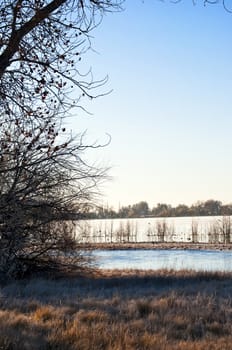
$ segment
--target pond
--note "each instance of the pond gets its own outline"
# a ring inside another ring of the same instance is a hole
[[[93,251],[93,255],[96,259],[99,268],[104,269],[142,269],[146,270],[151,269],[155,270],[162,269],[170,269],[179,270],[183,269],[201,271],[232,271],[232,253],[228,251],[188,250],[157,250],[133,249],[131,250],[97,250]]]
[[[97,243],[104,242],[161,242],[193,242],[226,243],[232,243],[232,218],[229,216],[209,216],[205,217],[182,217],[160,218],[145,218],[123,219],[86,220],[77,221],[76,232],[77,236],[80,241]]]

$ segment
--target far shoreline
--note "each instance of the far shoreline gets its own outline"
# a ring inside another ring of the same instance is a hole
[[[203,243],[181,242],[132,242],[130,243],[86,243],[80,244],[80,248],[95,250],[142,250],[140,249],[147,250],[205,250],[224,251],[228,251],[232,250],[232,243]]]

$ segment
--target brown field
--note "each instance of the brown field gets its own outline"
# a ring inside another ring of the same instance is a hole
[[[99,271],[87,276],[53,279],[36,278],[1,285],[0,294],[0,349],[51,349],[102,350],[141,350],[152,349],[168,350],[185,349],[192,350],[221,349],[232,349],[232,274],[218,273],[199,273],[191,271],[182,271],[178,272],[161,270],[163,271]]]

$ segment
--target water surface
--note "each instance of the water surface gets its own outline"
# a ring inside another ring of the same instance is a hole
[[[107,219],[85,220],[78,221],[76,231],[80,241],[97,243],[98,242],[150,242],[154,241],[179,242],[189,242],[193,241],[198,242],[219,242],[223,243],[225,240],[225,236],[223,233],[227,232],[228,240],[232,242],[232,217],[212,216],[203,216],[199,217],[180,217],[158,218],[144,218],[122,219]],[[161,239],[159,232],[162,227],[165,231]]]
[[[184,269],[200,271],[232,271],[232,253],[228,251],[188,250],[142,250],[99,250],[93,251],[93,254],[97,261],[99,268],[104,269],[143,269],[145,270],[152,269],[156,270],[161,269],[170,269],[179,270]]]

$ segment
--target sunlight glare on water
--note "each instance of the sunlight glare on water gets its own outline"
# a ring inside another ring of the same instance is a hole
[[[86,241],[95,243],[102,242],[120,242],[124,241],[133,242],[145,242],[160,241],[162,238],[162,234],[159,230],[164,230],[163,237],[163,241],[172,242],[190,242],[194,240],[198,242],[220,241],[222,244],[226,237],[221,235],[226,230],[224,229],[230,230],[229,237],[232,241],[232,218],[219,216],[203,216],[201,217],[189,217],[145,218],[117,219],[106,219],[84,220],[79,221],[76,229],[77,235],[79,235],[81,241],[87,242]]]

